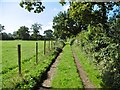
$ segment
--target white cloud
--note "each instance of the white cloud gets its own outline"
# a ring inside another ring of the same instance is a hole
[[[54,30],[52,28],[53,22],[48,22],[48,24],[47,25],[43,25],[42,27],[42,31],[39,33],[43,35],[44,31],[49,29]]]

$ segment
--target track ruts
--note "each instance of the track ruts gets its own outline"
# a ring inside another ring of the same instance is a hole
[[[80,64],[79,60],[75,52],[72,50],[73,55],[75,64],[76,64],[77,69],[80,77],[83,83],[84,87],[85,90],[90,89],[95,89],[95,86],[92,84],[87,76],[86,72],[85,72]]]

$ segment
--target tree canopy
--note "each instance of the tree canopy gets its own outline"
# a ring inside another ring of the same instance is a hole
[[[108,23],[110,17],[109,13],[110,14],[112,11],[114,15],[115,13],[117,17],[118,16],[119,10],[120,9],[119,2],[80,2],[70,1],[70,7],[67,12],[59,12],[57,16],[54,17],[53,21],[54,35],[55,33],[56,37],[58,37],[62,36],[63,32],[67,37],[75,36],[83,30],[87,30],[88,25],[94,25],[94,26],[100,23],[102,24],[104,29],[105,33],[108,33],[109,31],[108,29],[109,27],[107,23]]]
[[[41,25],[42,26],[41,24],[35,23],[33,24],[32,24],[31,28],[33,31],[33,36],[32,34],[33,38],[36,38],[36,41],[38,39],[38,35],[40,35],[40,31],[38,31],[42,29]]]
[[[20,5],[23,9],[24,8],[29,11],[29,12],[34,11],[34,13],[41,13],[45,8],[45,6],[43,6],[41,0],[29,0],[31,1],[26,0],[22,0],[20,3]]]
[[[25,26],[21,26],[16,33],[18,36],[18,38],[24,40],[28,40],[30,36],[29,33],[29,28]]]
[[[46,38],[48,39],[52,39],[53,37],[53,31],[50,29],[46,30],[44,32]]]

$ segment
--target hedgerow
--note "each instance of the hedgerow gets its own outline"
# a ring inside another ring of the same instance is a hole
[[[101,24],[97,24],[99,25],[93,26],[89,25],[87,30],[82,31],[77,37],[76,42],[76,44],[82,48],[86,53],[87,54],[92,57],[94,58],[93,61],[98,67],[101,72],[101,76],[104,83],[103,87],[114,88],[120,88],[120,47],[119,43],[118,43],[114,41],[117,41],[113,39],[117,39],[112,37],[112,38],[107,34],[105,32],[105,30],[104,30],[102,25]],[[120,40],[116,40],[118,41],[120,41]]]

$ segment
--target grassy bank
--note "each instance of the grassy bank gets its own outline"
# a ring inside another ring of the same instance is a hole
[[[73,45],[72,47],[74,51],[75,51],[77,56],[78,56],[79,61],[83,68],[86,72],[87,75],[90,80],[94,85],[96,88],[101,88],[102,86],[101,87],[102,80],[100,76],[100,74],[96,66],[93,64],[91,59],[89,58],[87,58],[87,57],[84,52],[85,51],[83,51],[77,46]]]

